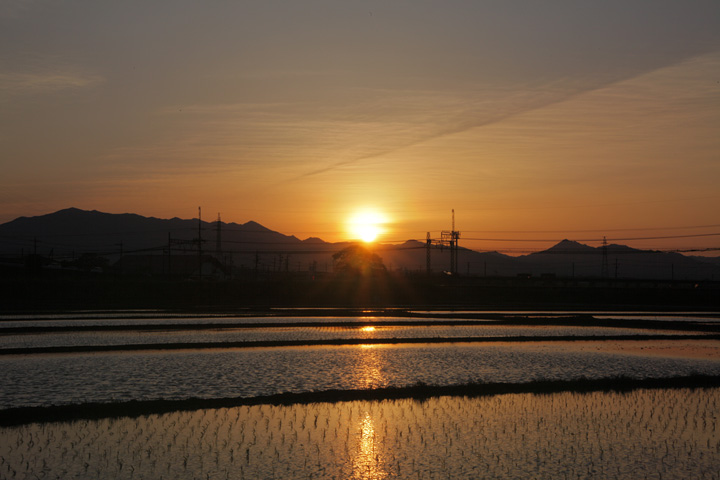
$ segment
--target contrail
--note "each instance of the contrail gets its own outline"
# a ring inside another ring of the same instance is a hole
[[[322,174],[353,164],[392,153],[396,151],[446,136],[461,133],[476,128],[492,125],[516,116],[565,102],[575,97],[635,78],[660,69],[679,64],[690,58],[709,52],[695,53],[653,68],[649,68],[624,75],[571,91],[561,85],[563,81],[569,79],[569,77],[531,89],[524,94],[511,96],[503,100],[504,105],[510,102],[503,111],[499,111],[482,118],[483,114],[488,114],[479,106],[468,109],[456,115],[454,121],[449,121],[447,128],[440,128],[434,133],[409,141],[399,143],[389,148],[382,149],[376,152],[337,162],[302,174],[287,180],[294,181]],[[561,92],[561,88],[566,91]]]

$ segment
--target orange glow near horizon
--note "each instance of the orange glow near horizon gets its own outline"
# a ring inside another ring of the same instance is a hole
[[[374,242],[380,236],[387,231],[385,226],[388,222],[388,217],[376,209],[367,208],[356,212],[351,216],[347,222],[346,229],[351,240],[361,240],[367,243]]]
[[[219,2],[212,8],[174,9],[171,23],[165,14],[172,2],[112,2],[113,8],[84,9],[82,15],[57,14],[57,2],[14,1],[0,3],[3,64],[0,73],[0,138],[4,166],[0,184],[0,226],[22,217],[44,216],[67,208],[168,219],[193,219],[201,205],[204,222],[214,222],[219,211],[229,232],[250,221],[283,235],[340,244],[353,242],[384,254],[391,269],[425,269],[422,245],[452,229],[460,232],[460,248],[519,256],[545,250],[568,238],[597,248],[603,240],[636,248],[718,257],[720,194],[720,2],[664,2],[648,16],[645,2],[593,2],[591,7],[556,10],[536,1],[506,2],[425,2],[420,10],[398,2],[376,2],[358,12],[357,2],[305,2],[300,9],[279,9],[271,2]],[[28,229],[23,240],[2,241],[3,252],[29,252],[36,236],[43,255],[60,250],[66,238],[45,239]],[[93,238],[89,248],[112,251],[130,231]],[[312,265],[311,250],[303,248],[290,262]],[[396,254],[377,246],[401,245],[412,239],[419,242]],[[294,248],[292,239],[266,247],[278,252]],[[231,247],[239,253],[252,248],[245,238]],[[172,28],[178,25],[193,26],[182,35]],[[100,27],[112,19],[112,36]],[[209,224],[204,240],[215,240]],[[58,27],[46,29],[48,17]],[[72,245],[84,246],[79,235]]]

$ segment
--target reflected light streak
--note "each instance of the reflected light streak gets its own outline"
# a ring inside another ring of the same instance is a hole
[[[371,411],[365,410],[364,415],[361,415],[359,423],[358,442],[356,453],[352,459],[352,466],[353,478],[362,479],[383,479],[389,476],[383,468],[382,443],[377,437]],[[363,352],[357,365],[357,372],[359,383],[358,388],[377,388],[385,384],[385,379],[382,370],[383,365],[382,356],[374,349],[375,345],[361,345]],[[367,326],[362,329],[370,329],[375,330],[373,326]]]
[[[381,354],[376,349],[377,345],[371,344],[359,344],[362,352],[358,357],[358,361],[355,365],[355,370],[354,374],[356,387],[361,389],[376,388],[386,386],[386,381],[382,369],[384,365]]]
[[[361,328],[361,331],[366,332],[373,332],[377,329],[373,326],[366,326]]]
[[[382,468],[382,460],[380,456],[380,444],[376,434],[372,417],[367,410],[360,421],[359,430],[359,440],[357,449],[357,453],[353,459],[353,478],[362,479],[382,479],[388,476],[387,472]]]

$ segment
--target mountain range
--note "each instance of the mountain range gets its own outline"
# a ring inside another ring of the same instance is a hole
[[[45,215],[19,218],[0,225],[0,254],[5,261],[33,254],[54,259],[76,258],[84,254],[106,257],[111,263],[127,255],[199,254],[214,255],[238,269],[253,269],[261,271],[332,271],[332,255],[351,244],[346,242],[332,243],[313,237],[303,240],[274,231],[252,221],[243,224],[180,219],[161,219],[133,214],[113,214],[69,208]],[[496,277],[505,276],[533,276],[595,278],[599,277],[662,280],[720,280],[720,257],[696,257],[673,253],[633,249],[623,245],[593,247],[569,240],[564,240],[546,250],[516,257],[494,252],[479,252],[460,247],[458,251],[458,274],[465,275]],[[427,249],[424,241],[410,240],[398,245],[377,245],[373,248],[391,271],[424,272],[427,266]],[[450,264],[450,250],[433,247],[430,252],[431,269],[435,272],[448,271]]]

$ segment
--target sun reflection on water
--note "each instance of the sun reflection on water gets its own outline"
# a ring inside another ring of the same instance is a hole
[[[381,455],[381,444],[376,434],[372,416],[367,410],[364,415],[360,420],[359,427],[357,452],[353,459],[352,466],[353,474],[352,478],[365,479],[382,479],[388,476],[382,465],[383,461]]]
[[[14,427],[0,427],[0,478],[282,478],[287,480],[314,478],[373,479],[405,478],[717,478],[720,464],[720,430],[717,413],[720,409],[720,388],[635,390],[628,392],[566,392],[546,395],[514,394],[480,397],[438,397],[419,401],[407,399],[285,405],[257,405],[66,422],[35,423]]]
[[[385,366],[382,355],[378,352],[378,346],[373,344],[360,344],[361,353],[355,362],[353,375],[355,388],[363,389],[383,387],[387,385],[387,380],[383,370]]]
[[[381,436],[376,434],[375,423],[373,418],[372,409],[364,409],[359,412],[357,428],[357,448],[353,450],[352,465],[352,478],[363,479],[384,479],[389,475],[384,468],[383,452]],[[386,380],[383,370],[384,362],[375,345],[369,344],[360,345],[362,352],[356,365],[357,388],[376,388],[385,386]],[[374,331],[376,327],[368,326],[362,328],[363,331],[370,332]]]

